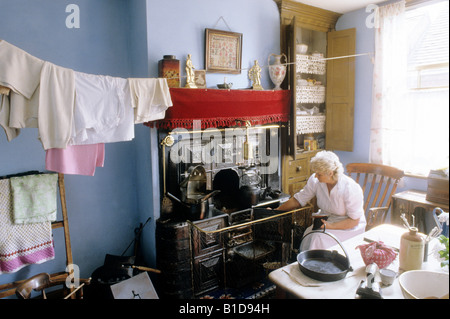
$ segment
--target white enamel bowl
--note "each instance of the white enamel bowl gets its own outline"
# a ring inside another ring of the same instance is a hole
[[[432,299],[449,298],[449,273],[423,270],[413,270],[411,271],[406,271],[399,276],[399,282],[403,295],[407,299]]]

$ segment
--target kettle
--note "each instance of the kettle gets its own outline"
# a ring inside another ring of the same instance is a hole
[[[255,166],[245,167],[240,169],[244,170],[240,180],[241,185],[239,190],[240,196],[240,200],[242,208],[247,208],[258,204],[260,199],[261,193],[261,189],[260,185],[261,181],[261,177]]]

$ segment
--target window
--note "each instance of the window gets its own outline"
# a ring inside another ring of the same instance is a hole
[[[408,136],[409,158],[404,158],[403,169],[408,173],[423,175],[428,175],[429,170],[448,167],[449,155],[449,27],[449,11],[448,0],[414,8],[407,8],[405,16],[408,55],[407,60],[407,89],[405,102],[408,104],[405,119],[408,124],[405,135]]]
[[[414,0],[408,2],[409,6],[405,10],[405,2],[401,1],[380,7],[377,14],[379,25],[375,34],[375,55],[370,156],[370,162],[394,166],[404,170],[407,174],[428,176],[430,169],[448,168],[449,162],[449,12],[448,1],[428,1]],[[413,7],[414,2],[422,3]]]

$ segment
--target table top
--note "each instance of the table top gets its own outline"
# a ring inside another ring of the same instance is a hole
[[[426,199],[427,192],[418,190],[411,189],[411,190],[404,191],[399,193],[397,193],[392,196],[393,198],[402,199],[414,202],[421,204],[428,205],[433,207],[439,207],[443,209],[444,211],[448,211],[449,209],[449,205],[442,203],[440,203],[432,202]]]
[[[353,271],[348,273],[345,278],[334,282],[323,282],[312,279],[303,274],[300,269],[297,262],[285,266],[273,271],[269,275],[269,279],[276,285],[278,289],[282,289],[297,298],[312,299],[355,299],[356,291],[362,280],[366,280],[366,267],[360,254],[360,250],[355,248],[359,245],[368,243],[368,241],[383,241],[385,244],[398,249],[400,245],[400,238],[403,233],[407,231],[405,228],[389,224],[383,224],[372,229],[362,234],[349,239],[341,243],[344,247],[348,255]],[[397,277],[392,285],[388,286],[382,285],[378,273],[374,279],[380,283],[382,297],[386,299],[403,299],[403,295]],[[438,260],[434,255],[436,249],[429,248],[428,261],[423,263],[422,269],[437,271],[443,271]],[[398,271],[398,255],[393,263],[386,268]]]

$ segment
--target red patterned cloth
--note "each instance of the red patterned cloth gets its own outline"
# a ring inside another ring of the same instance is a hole
[[[378,241],[363,245],[359,245],[354,249],[360,249],[361,255],[365,264],[368,265],[372,263],[377,264],[380,269],[384,268],[391,264],[395,260],[397,253],[391,248],[385,245],[382,241]]]
[[[145,123],[147,126],[167,129],[184,128],[189,129],[193,127],[193,120],[201,120],[201,128],[204,129],[214,127],[227,127],[241,125],[245,125],[245,121],[250,121],[252,125],[259,125],[278,122],[286,122],[289,120],[290,108],[290,90],[270,90],[264,91],[242,90],[198,89],[176,88],[170,88],[170,92],[173,106],[168,108],[164,119]]]

